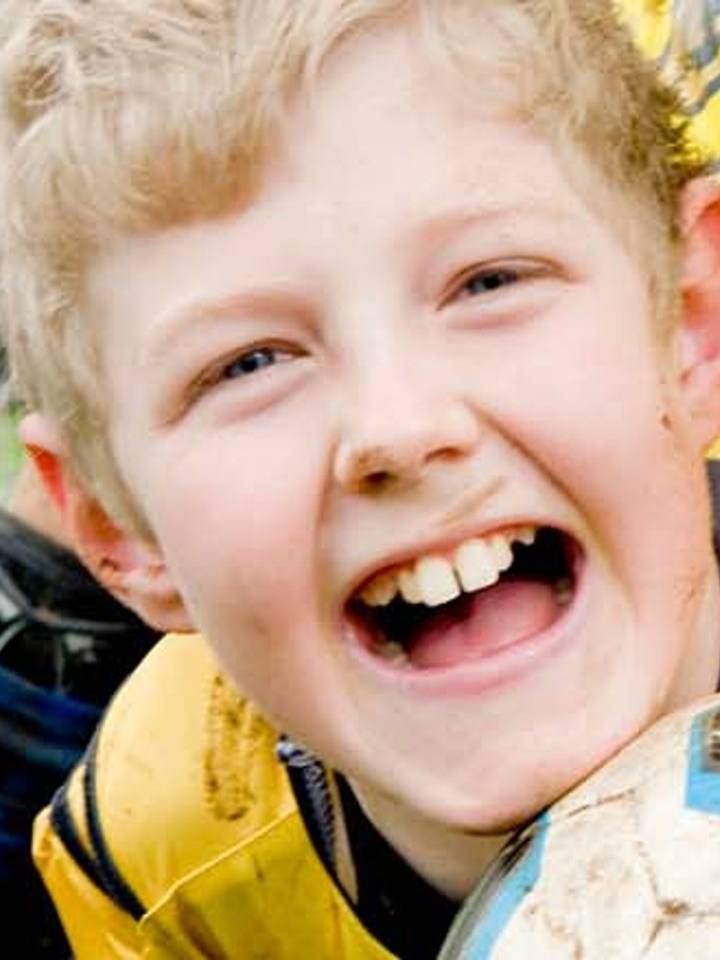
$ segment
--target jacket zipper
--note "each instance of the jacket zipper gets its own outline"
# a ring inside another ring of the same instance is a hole
[[[335,855],[335,819],[326,770],[319,760],[313,754],[296,744],[283,734],[276,745],[276,754],[280,762],[285,766],[300,813],[313,846],[326,869],[337,882]]]

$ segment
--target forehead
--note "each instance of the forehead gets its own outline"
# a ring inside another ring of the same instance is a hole
[[[308,94],[293,103],[275,153],[265,170],[263,200],[303,189],[330,200],[336,213],[339,209],[348,215],[356,204],[367,220],[373,211],[366,203],[371,192],[381,202],[393,194],[395,209],[406,217],[437,201],[440,189],[462,198],[469,190],[490,209],[517,200],[545,202],[558,186],[527,175],[535,159],[527,155],[534,147],[543,151],[546,145],[533,135],[519,108],[520,96],[507,72],[495,74],[492,69],[494,44],[502,42],[490,26],[479,42],[489,47],[486,75],[464,88],[459,77],[438,54],[434,58],[411,27],[396,26],[365,33],[347,40],[327,61]]]
[[[423,224],[465,209],[509,230],[522,227],[524,219],[552,221],[559,231],[568,222],[589,217],[613,228],[620,226],[621,240],[634,244],[642,230],[640,219],[629,214],[630,201],[603,177],[578,146],[562,149],[535,128],[527,110],[529,76],[520,74],[517,60],[503,53],[507,38],[489,19],[486,30],[473,40],[473,57],[480,67],[469,82],[443,52],[426,43],[412,24],[388,25],[350,37],[326,59],[313,84],[292,103],[276,145],[265,167],[260,189],[244,215],[247,231],[282,233],[294,250],[308,249],[308,227],[312,230],[312,248],[337,251],[339,230],[348,246],[365,238],[371,243],[384,234],[396,260],[402,248],[412,256],[415,236],[424,239]]]
[[[573,243],[581,221],[585,232],[600,227],[548,142],[535,133],[519,113],[508,79],[488,74],[487,83],[464,91],[455,76],[431,58],[410,29],[397,27],[357,36],[344,43],[326,62],[310,92],[293,103],[255,194],[246,206],[218,220],[175,228],[124,243],[94,271],[94,291],[123,316],[122,331],[128,330],[127,315],[153,317],[157,325],[192,299],[231,297],[248,284],[303,285],[321,279],[326,293],[336,277],[347,283],[379,261],[391,268],[421,262],[426,251],[448,243],[468,226],[490,236],[510,237],[535,230]],[[143,286],[141,315],[132,299],[137,284]],[[493,47],[491,29],[482,41]]]

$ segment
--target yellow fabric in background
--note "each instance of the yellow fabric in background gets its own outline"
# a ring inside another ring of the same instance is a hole
[[[720,174],[720,0],[617,0],[617,6],[621,16],[628,24],[644,54],[656,62],[663,76],[681,92],[691,117],[691,132],[701,150],[708,158],[711,171]],[[720,460],[720,438],[708,450],[708,457]]]
[[[720,0],[617,0],[618,10],[631,29],[642,52],[656,62],[663,76],[680,90],[689,111],[694,138],[703,151],[709,156],[712,167],[720,173]]]

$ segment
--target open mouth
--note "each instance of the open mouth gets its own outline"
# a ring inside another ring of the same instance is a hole
[[[364,583],[348,603],[348,611],[363,643],[371,653],[402,668],[439,669],[489,657],[548,629],[565,614],[576,593],[581,546],[571,536],[553,527],[516,526],[464,541],[448,555],[428,554],[400,567],[378,573]]]

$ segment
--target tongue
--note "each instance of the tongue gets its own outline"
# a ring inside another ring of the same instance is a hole
[[[549,627],[559,614],[553,586],[537,581],[518,580],[502,582],[449,604],[416,628],[407,653],[412,664],[419,668],[447,667],[482,658],[520,641]]]

